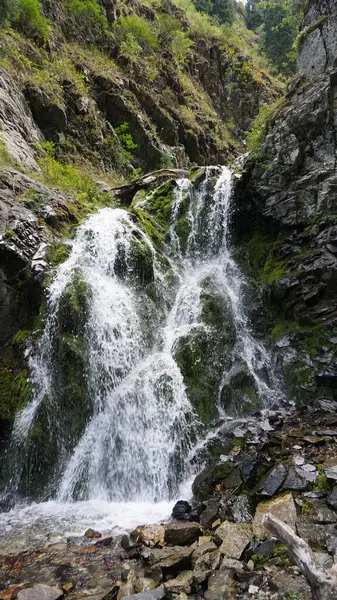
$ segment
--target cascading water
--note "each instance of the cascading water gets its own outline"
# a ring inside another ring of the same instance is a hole
[[[105,208],[90,218],[79,229],[69,257],[59,268],[49,289],[45,328],[37,348],[30,353],[31,377],[35,395],[30,405],[19,414],[14,425],[12,444],[8,452],[14,457],[6,494],[14,495],[20,505],[0,518],[4,528],[11,526],[11,521],[46,521],[49,528],[54,514],[65,521],[65,531],[76,513],[78,530],[87,525],[135,525],[143,520],[154,521],[168,514],[171,499],[178,496],[180,486],[191,474],[187,458],[202,426],[191,400],[177,357],[180,342],[195,332],[209,332],[209,326],[203,322],[203,295],[210,286],[227,304],[233,320],[234,342],[230,361],[220,375],[215,401],[218,413],[223,414],[222,395],[237,361],[243,362],[264,407],[273,399],[280,399],[279,387],[270,367],[270,357],[265,347],[253,338],[244,308],[245,280],[229,249],[228,230],[230,218],[231,172],[227,169],[207,168],[205,179],[197,190],[188,179],[179,181],[173,196],[170,225],[166,243],[166,266],[162,266],[153,244],[125,210]],[[40,479],[44,477],[44,491],[36,494],[33,486],[24,488],[23,481],[31,480],[36,461],[43,461],[35,446],[38,425],[46,439],[46,469],[40,468]],[[68,392],[63,390],[62,382],[68,382],[71,361],[80,364],[81,379],[75,378]],[[52,498],[48,502],[22,507],[22,489],[36,499]],[[185,212],[185,236],[180,234],[182,205],[187,205]],[[79,385],[81,390],[75,403],[74,397]],[[139,260],[148,267],[139,269]],[[154,299],[148,292],[155,289]]]

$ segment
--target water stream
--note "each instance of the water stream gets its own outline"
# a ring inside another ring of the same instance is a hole
[[[279,403],[281,395],[271,364],[271,358],[265,346],[254,338],[245,309],[246,282],[230,248],[231,176],[229,169],[208,168],[205,180],[195,188],[188,179],[179,181],[173,198],[170,228],[165,251],[171,269],[164,268],[152,243],[126,210],[105,208],[89,218],[78,230],[69,258],[60,266],[49,289],[45,328],[38,344],[30,352],[30,365],[34,394],[33,402],[17,416],[10,449],[11,469],[4,494],[16,499],[11,511],[0,514],[0,529],[6,537],[25,527],[31,540],[40,540],[48,534],[79,533],[89,526],[105,529],[131,527],[143,522],[155,522],[168,517],[175,499],[189,494],[189,483],[194,471],[189,460],[204,430],[188,395],[183,376],[176,359],[176,350],[180,341],[195,330],[207,329],[202,316],[202,296],[206,283],[228,302],[235,330],[234,358],[239,357],[253,381],[260,401],[266,407],[275,400]],[[86,398],[82,428],[74,432],[67,419],[67,407],[73,402],[71,397],[63,398],[60,406],[60,367],[56,357],[65,338],[71,350],[80,354]],[[45,438],[53,445],[44,491],[36,494],[31,486],[24,496],[22,482],[32,471],[34,439],[42,414]],[[81,311],[82,329],[60,338],[64,296],[76,303],[70,290],[75,280],[86,300],[86,309]],[[134,274],[134,245],[138,243],[151,258],[156,299],[152,301]],[[176,230],[182,204],[187,202],[189,233],[183,246]],[[222,389],[228,384],[229,373],[227,369],[221,375],[216,401],[218,414],[226,413],[221,404]]]

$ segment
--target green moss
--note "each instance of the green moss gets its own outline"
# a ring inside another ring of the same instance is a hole
[[[189,178],[190,180],[194,185],[198,183],[204,179],[206,174],[206,168],[204,167],[193,167],[190,171]]]
[[[31,334],[31,331],[27,330],[20,330],[13,336],[12,341],[12,345],[14,346],[19,345],[25,343]]]
[[[315,481],[314,487],[314,491],[324,492],[326,493],[330,491],[331,491],[332,486],[328,481],[326,476],[323,470],[323,466],[318,464],[317,469],[319,474],[318,475]]]
[[[188,218],[186,214],[177,220],[175,227],[175,231],[179,239],[180,245],[182,252],[186,251],[188,239],[190,231],[190,223]]]
[[[263,285],[267,285],[281,279],[286,274],[286,264],[283,259],[280,258],[279,251],[283,241],[283,236],[279,235],[277,240],[273,240],[259,233],[255,233],[250,239],[247,244],[247,248],[249,256],[249,260],[254,273]]]
[[[50,261],[53,266],[57,266],[62,263],[68,258],[70,253],[70,246],[63,243],[60,244],[56,244],[51,247],[49,251],[49,257]]]
[[[18,370],[12,356],[8,352],[5,357],[3,357],[0,366],[0,420],[13,420],[16,413],[27,405],[31,397],[32,391],[31,384],[28,378],[28,371],[24,368]]]

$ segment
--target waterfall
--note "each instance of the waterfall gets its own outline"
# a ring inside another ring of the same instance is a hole
[[[128,503],[148,504],[166,502],[178,496],[180,487],[192,474],[187,457],[204,429],[204,425],[190,394],[187,379],[177,357],[189,342],[209,337],[215,329],[204,320],[204,299],[216,294],[230,316],[232,347],[220,363],[222,371],[215,374],[216,391],[213,404],[218,415],[226,414],[223,398],[240,363],[258,400],[264,407],[281,398],[278,382],[273,374],[270,355],[264,345],[254,338],[245,309],[245,279],[231,251],[229,236],[231,208],[231,173],[229,169],[207,168],[204,180],[196,187],[187,179],[178,180],[172,199],[171,218],[163,252],[165,267],[153,244],[128,211],[105,207],[79,227],[69,257],[58,269],[48,291],[45,326],[37,347],[30,351],[30,365],[34,394],[33,400],[16,418],[10,451],[15,458],[7,490],[29,506],[32,499],[47,500],[59,507],[112,503],[123,506]],[[35,478],[39,483],[24,487],[23,483]],[[42,437],[44,445],[42,453],[36,449]],[[181,235],[183,206],[185,235]],[[151,195],[142,203],[151,202]]]

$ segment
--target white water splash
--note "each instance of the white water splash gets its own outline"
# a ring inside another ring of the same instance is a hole
[[[265,406],[274,399],[280,400],[278,383],[273,374],[270,357],[263,344],[254,339],[244,307],[245,280],[231,253],[229,242],[229,231],[231,204],[231,174],[229,169],[208,168],[198,192],[188,179],[179,181],[174,197],[167,250],[177,285],[167,286],[152,244],[126,211],[119,209],[104,209],[87,220],[78,230],[69,259],[61,265],[49,289],[47,321],[38,349],[30,358],[32,377],[36,392],[32,403],[17,416],[13,439],[24,447],[40,406],[47,406],[53,402],[53,347],[62,295],[78,274],[86,286],[90,309],[87,316],[84,335],[87,349],[85,378],[93,414],[70,456],[62,459],[64,465],[54,501],[17,508],[0,518],[0,526],[14,528],[26,520],[45,531],[45,524],[55,531],[55,520],[60,519],[59,530],[72,531],[72,519],[77,519],[76,532],[82,532],[89,525],[102,529],[114,527],[131,527],[142,522],[153,522],[167,517],[183,481],[190,477],[189,458],[193,455],[192,440],[196,439],[198,422],[186,393],[183,378],[174,357],[179,340],[197,328],[203,328],[201,296],[206,282],[212,281],[212,289],[229,301],[236,331],[235,353],[246,366],[256,385],[259,395]],[[137,240],[145,244],[154,259],[154,279],[163,300],[161,310],[144,295],[135,281],[131,263],[133,246]],[[176,229],[183,203],[188,203],[187,215],[189,234],[183,250]],[[219,393],[229,380],[230,373],[224,371]],[[147,335],[147,328],[155,332],[153,337]],[[123,277],[119,273],[123,257]],[[266,371],[270,378],[262,377]]]

